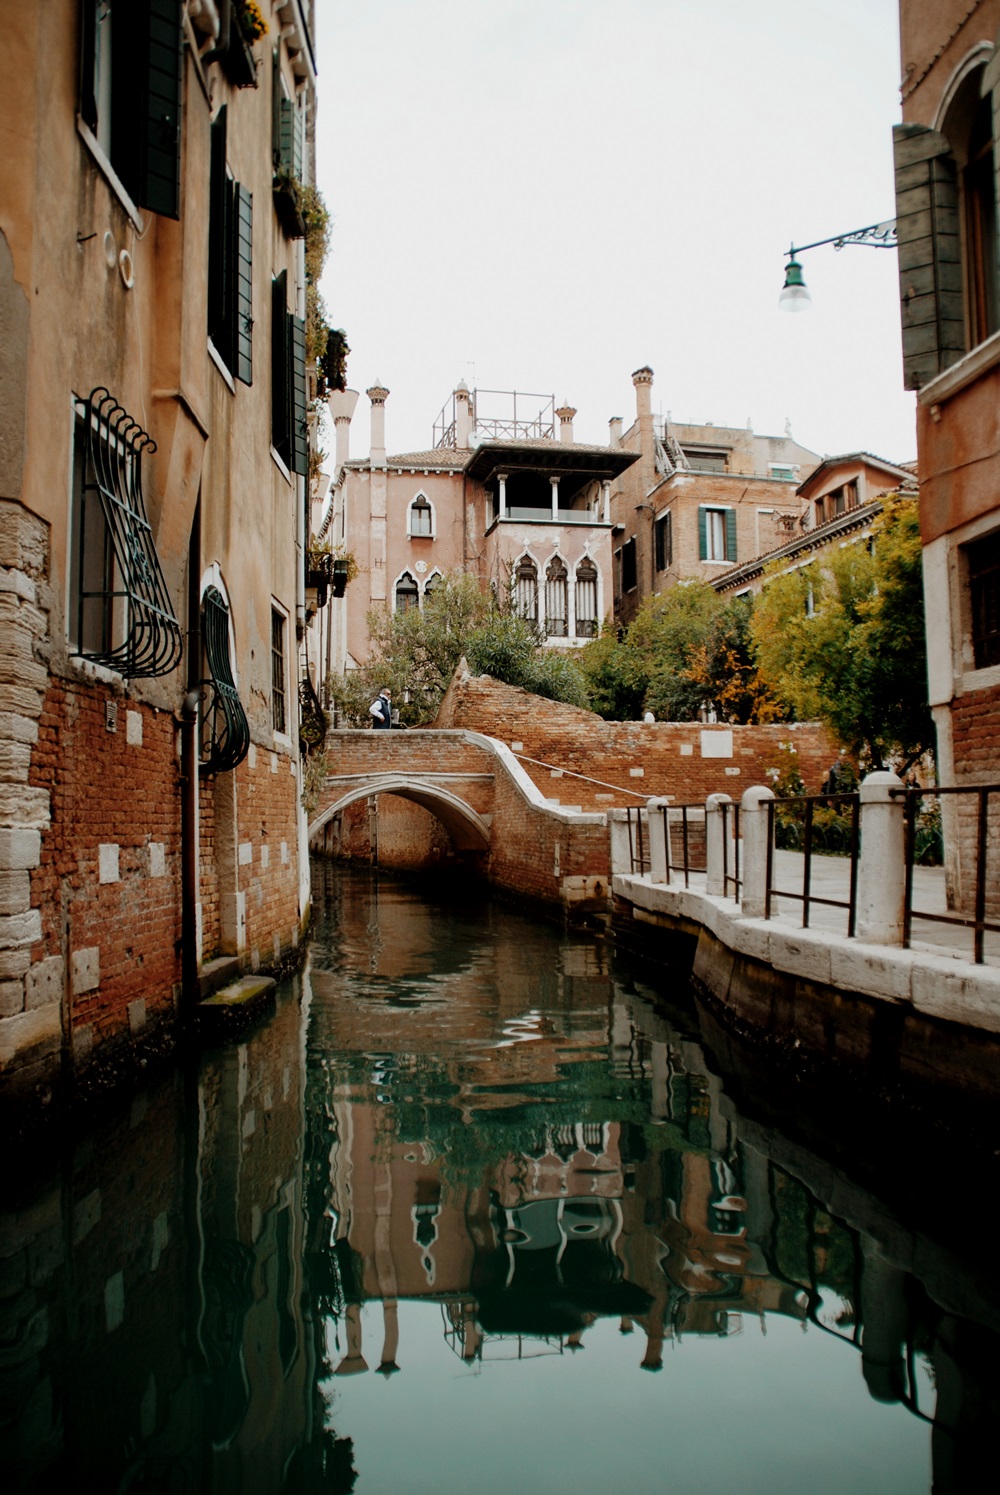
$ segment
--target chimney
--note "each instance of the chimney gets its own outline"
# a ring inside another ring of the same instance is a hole
[[[456,425],[456,447],[461,450],[469,450],[472,422],[471,395],[464,379],[459,381],[455,391]]]
[[[653,370],[647,365],[633,372],[632,379],[636,392],[636,405],[640,439],[640,464],[643,474],[645,491],[648,491],[655,468],[654,451],[654,436],[651,407],[651,389],[653,381]]]
[[[572,443],[574,439],[573,432],[573,418],[577,412],[575,408],[567,404],[555,411],[560,421],[559,440],[564,443]]]
[[[328,408],[335,425],[335,461],[334,476],[338,475],[349,458],[350,425],[359,397],[359,392],[348,389],[341,391],[332,391],[327,398]]]
[[[390,392],[377,378],[375,382],[366,392],[371,402],[371,439],[370,460],[371,466],[384,468],[386,464],[385,429],[385,402]]]
[[[609,420],[609,445],[613,447],[621,445],[623,425],[623,417],[614,417]]]

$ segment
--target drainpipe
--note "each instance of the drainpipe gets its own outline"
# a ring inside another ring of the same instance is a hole
[[[183,1016],[191,1015],[200,997],[197,938],[197,810],[198,774],[197,736],[200,690],[190,690],[185,697],[181,711],[181,793],[182,891],[181,943]]]
[[[218,25],[215,31],[216,45],[200,55],[200,60],[203,66],[207,65],[224,55],[228,50],[230,38],[231,26],[232,5],[231,0],[219,0],[218,9]]]
[[[181,939],[182,1018],[190,1016],[200,998],[200,955],[197,942],[198,864],[198,789],[199,785],[198,726],[201,695],[201,566],[200,495],[193,519],[188,562],[188,616],[187,691],[181,709]]]

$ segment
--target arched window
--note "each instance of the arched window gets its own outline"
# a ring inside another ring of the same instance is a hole
[[[232,770],[247,756],[250,742],[248,719],[238,694],[232,669],[230,615],[227,600],[215,585],[206,588],[202,601],[203,682],[201,713],[201,771],[208,775]]]
[[[577,567],[575,599],[576,637],[591,638],[597,635],[597,594],[598,572],[596,566],[589,557],[585,557]]]
[[[441,587],[443,578],[440,572],[435,571],[427,579],[424,585],[423,592],[425,599],[433,593]]]
[[[416,580],[409,572],[404,572],[396,582],[394,597],[394,608],[398,614],[419,606],[419,592]]]
[[[534,561],[525,554],[518,562],[515,571],[514,601],[516,610],[519,615],[537,623],[538,613],[538,572]]]
[[[419,493],[413,500],[409,508],[408,523],[408,533],[410,537],[421,537],[428,538],[433,537],[433,512],[431,504],[423,493]]]
[[[568,630],[567,599],[567,567],[560,557],[556,556],[550,561],[546,571],[546,632],[548,636],[565,637]]]

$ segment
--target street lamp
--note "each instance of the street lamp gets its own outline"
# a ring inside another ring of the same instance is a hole
[[[789,312],[797,312],[803,310],[811,304],[811,297],[804,281],[801,265],[796,256],[806,251],[832,244],[837,251],[850,244],[866,244],[872,247],[896,248],[897,228],[895,219],[883,222],[796,248],[793,243],[786,253],[785,281],[778,299],[779,308]]]

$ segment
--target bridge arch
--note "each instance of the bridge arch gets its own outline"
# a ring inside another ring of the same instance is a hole
[[[458,851],[482,852],[489,850],[491,842],[490,823],[462,799],[444,787],[416,776],[390,773],[366,776],[364,782],[354,785],[328,806],[309,825],[310,844],[333,816],[358,800],[384,794],[391,794],[414,802],[434,815],[449,833]]]

